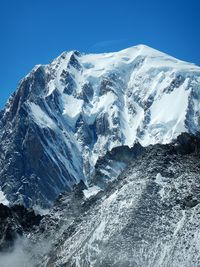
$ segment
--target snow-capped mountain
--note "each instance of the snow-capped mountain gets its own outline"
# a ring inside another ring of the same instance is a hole
[[[115,147],[124,146],[132,147],[138,141],[143,147],[152,144],[165,144],[170,142],[183,132],[195,133],[199,131],[200,119],[200,67],[181,61],[165,54],[143,45],[139,45],[115,53],[93,54],[82,54],[76,51],[65,52],[48,65],[38,65],[21,81],[17,90],[10,98],[5,108],[0,115],[0,185],[6,199],[12,203],[22,203],[27,206],[50,206],[61,191],[72,190],[72,186],[82,180],[86,184],[90,183],[95,173],[95,166],[100,158]],[[117,176],[125,166],[119,162]]]

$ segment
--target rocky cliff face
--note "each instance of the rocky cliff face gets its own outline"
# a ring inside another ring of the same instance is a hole
[[[199,99],[200,69],[195,65],[180,61],[146,46],[141,45],[114,53],[85,55],[75,51],[64,53],[50,64],[37,66],[21,81],[17,90],[10,98],[5,108],[0,114],[0,186],[10,203],[21,203],[28,207],[39,205],[45,207],[50,207],[58,195],[65,190],[69,191],[81,180],[88,184],[92,181],[96,171],[95,166],[99,166],[102,157],[115,147],[126,146],[132,147],[137,142],[144,146],[152,144],[164,144],[170,142],[183,132],[196,133],[199,129]],[[113,167],[106,163],[106,167],[102,167],[105,177],[117,177],[124,168],[124,162],[115,162],[116,176],[113,172]],[[109,163],[113,162],[108,159]]]
[[[96,190],[94,182],[88,189],[82,181],[75,186],[73,191],[60,195],[50,213],[43,218],[38,228],[28,236],[30,242],[24,247],[24,251],[34,259],[30,266],[52,267],[57,266],[67,267],[74,266],[98,267],[102,266],[131,267],[153,267],[186,267],[191,266],[198,267],[200,263],[199,234],[200,220],[199,216],[200,212],[199,208],[200,198],[199,176],[200,166],[199,162],[200,156],[200,137],[183,134],[174,143],[164,145],[156,144],[144,148],[136,158],[132,159],[122,173],[115,179],[109,182],[103,190]],[[126,161],[126,148],[118,149],[114,157],[116,161],[121,160]]]
[[[198,174],[200,169],[199,161],[200,143],[198,138],[182,135],[174,145],[156,145],[147,147],[139,157],[132,162],[124,172],[103,191],[99,192],[88,199],[80,194],[76,197],[76,201],[72,200],[76,207],[68,203],[71,212],[69,217],[63,213],[67,197],[63,197],[60,206],[57,211],[57,216],[59,212],[65,216],[60,216],[62,222],[56,232],[55,242],[51,247],[51,251],[43,262],[41,266],[118,266],[135,266],[140,267],[149,266],[172,266],[176,267],[199,266],[200,261],[199,242],[199,205],[200,201],[199,178]]]

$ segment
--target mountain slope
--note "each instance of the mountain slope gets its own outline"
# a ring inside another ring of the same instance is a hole
[[[104,192],[97,195],[88,204],[77,200],[78,215],[74,214],[75,218],[69,225],[67,216],[60,216],[65,222],[56,235],[54,244],[48,258],[43,266],[96,266],[136,267],[151,266],[173,267],[199,266],[200,261],[199,240],[199,204],[200,200],[199,181],[199,152],[200,144],[199,139],[181,136],[175,145],[156,145],[147,147],[143,154],[133,161],[118,179],[113,182]],[[63,208],[67,199],[63,198],[63,206],[60,213],[64,214]],[[193,143],[197,144],[196,150]]]
[[[27,258],[34,259],[33,266],[52,267],[56,266],[77,267],[81,266],[90,267],[112,266],[121,267],[186,267],[191,266],[198,267],[200,263],[199,230],[200,222],[199,218],[200,198],[199,175],[200,166],[199,162],[200,154],[200,139],[183,133],[174,143],[166,145],[150,145],[143,150],[140,156],[130,162],[129,166],[113,181],[102,191],[97,192],[88,198],[88,190],[82,182],[77,185],[72,192],[63,194],[58,200],[48,216],[43,218],[39,227],[35,232],[31,232],[28,237],[30,242],[22,248]],[[117,150],[118,157],[123,158],[123,150]]]
[[[10,203],[22,203],[28,207],[38,205],[45,207],[51,205],[60,192],[72,189],[73,185],[82,180],[87,184],[92,178],[95,172],[95,165],[99,158],[103,156],[113,148],[124,145],[131,147],[135,142],[139,142],[144,146],[157,143],[164,144],[170,142],[183,132],[195,133],[199,131],[200,68],[192,64],[181,61],[141,44],[115,53],[81,55],[78,51],[65,52],[49,65],[38,65],[21,81],[17,90],[9,100],[5,108],[0,114],[0,186]]]

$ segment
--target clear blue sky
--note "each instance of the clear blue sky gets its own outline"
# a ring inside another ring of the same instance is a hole
[[[9,95],[15,90],[20,79],[24,76],[32,69],[35,64],[44,64],[48,63],[63,51],[75,49],[84,52],[95,52],[116,51],[131,46],[139,44],[145,44],[172,55],[180,59],[200,64],[200,0],[0,0],[0,108],[2,108]]]

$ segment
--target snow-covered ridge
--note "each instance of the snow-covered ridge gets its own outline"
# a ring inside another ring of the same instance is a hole
[[[86,182],[93,174],[95,164],[99,158],[116,146],[125,145],[132,147],[135,142],[140,142],[143,146],[159,143],[169,143],[182,132],[196,133],[199,129],[200,123],[200,67],[177,59],[144,45],[138,45],[118,52],[98,54],[82,54],[76,51],[64,52],[49,65],[38,65],[23,79],[15,96],[10,99],[3,116],[4,126],[2,132],[15,132],[18,139],[19,130],[25,122],[27,131],[21,139],[25,138],[27,142],[22,142],[21,147],[28,150],[26,155],[30,156],[30,168],[27,173],[32,173],[40,178],[43,174],[48,185],[56,196],[64,187],[72,188],[72,185],[81,179]],[[36,164],[31,155],[33,149],[29,141],[36,138],[38,143],[37,157],[41,156],[40,165]],[[46,170],[49,176],[48,180],[42,171],[44,158],[48,165]],[[10,120],[12,120],[13,129],[10,128]],[[8,146],[5,140],[5,154]],[[23,124],[18,124],[20,118]],[[59,178],[59,185],[55,180]],[[53,171],[48,172],[49,168]],[[56,170],[56,179],[54,170]]]
[[[109,149],[116,145],[123,144],[132,146],[137,139],[144,146],[154,143],[168,143],[180,133],[189,130],[195,131],[195,129],[186,129],[185,120],[189,106],[189,101],[194,90],[198,92],[198,88],[194,89],[200,80],[200,68],[193,64],[178,60],[161,52],[144,45],[137,46],[128,48],[118,52],[98,54],[81,54],[77,51],[65,52],[50,64],[44,67],[46,72],[51,76],[54,72],[54,78],[49,81],[47,94],[49,97],[56,89],[60,94],[60,100],[63,119],[71,126],[74,131],[78,119],[82,116],[84,121],[89,125],[93,125],[100,114],[106,117],[107,128],[112,131],[117,128],[113,141],[112,135],[105,139],[105,135],[99,135],[96,143],[94,144],[93,151],[97,150],[103,152],[103,147],[108,146]],[[97,158],[94,156],[94,163]]]

